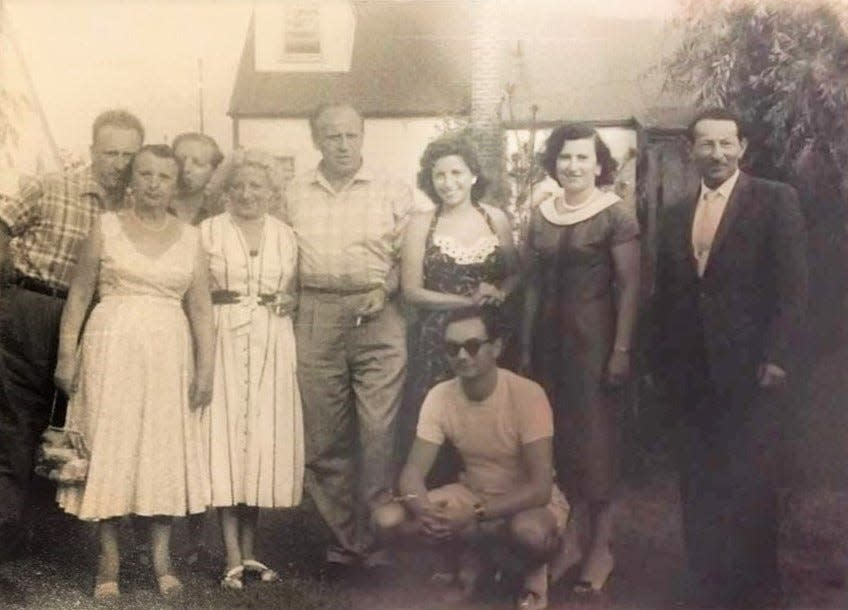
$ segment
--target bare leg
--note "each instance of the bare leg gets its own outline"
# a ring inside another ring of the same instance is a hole
[[[170,554],[170,540],[172,521],[171,517],[155,517],[151,519],[150,528],[151,552],[154,572],[157,577],[172,572],[172,568]]]
[[[152,562],[160,593],[164,596],[169,596],[179,593],[183,587],[180,581],[173,575],[170,554],[170,539],[173,518],[169,517],[154,517],[151,521],[150,529]]]
[[[597,590],[602,589],[613,569],[614,563],[611,547],[613,528],[613,506],[610,501],[589,503],[590,531],[589,549],[581,570],[580,580],[590,585],[592,589]]]
[[[242,561],[247,560],[255,560],[255,536],[258,520],[259,511],[257,507],[239,506],[237,510],[239,515],[239,543]]]
[[[229,570],[241,565],[243,560],[241,550],[239,536],[239,520],[237,507],[222,507],[218,509],[222,533],[222,537],[226,554],[227,569]]]
[[[100,552],[98,560],[98,570],[95,583],[118,582],[120,563],[118,527],[118,523],[116,519],[107,519],[100,522],[99,527],[99,536]]]
[[[520,597],[519,607],[538,608],[547,606],[548,581],[549,569],[548,562],[558,547],[559,543],[556,519],[553,513],[546,508],[534,508],[515,514],[510,521],[510,538],[530,563],[523,577],[523,590]]]
[[[579,538],[579,533],[577,520],[572,513],[569,519],[564,533],[560,537],[558,547],[554,555],[550,560],[549,573],[549,577],[552,584],[558,582],[568,570],[580,562],[582,558],[582,551]]]

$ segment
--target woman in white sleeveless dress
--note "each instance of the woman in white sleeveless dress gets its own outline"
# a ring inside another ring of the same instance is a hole
[[[120,211],[103,214],[82,249],[62,318],[56,382],[70,397],[67,426],[82,433],[91,455],[87,478],[81,486],[61,486],[56,499],[63,509],[83,520],[99,521],[100,553],[95,592],[97,599],[118,596],[118,517],[129,515],[149,517],[153,567],[162,595],[180,590],[180,582],[172,575],[169,546],[172,517],[204,511],[209,502],[209,481],[203,448],[201,413],[212,396],[213,334],[206,262],[196,230],[165,212],[176,189],[178,166],[170,148],[162,145],[144,146],[135,156],[132,166],[130,205]],[[85,317],[96,291],[100,298],[86,322]],[[78,338],[85,321],[85,330],[78,348]]]
[[[218,508],[228,564],[221,583],[224,588],[242,589],[244,571],[253,572],[266,582],[278,579],[277,573],[255,558],[254,550],[259,508],[291,507],[301,501],[304,466],[304,445],[301,400],[296,378],[295,346],[291,315],[295,301],[297,246],[293,232],[286,224],[266,213],[280,192],[274,159],[257,150],[238,153],[226,169],[227,212],[204,221],[200,226],[202,245],[209,259],[216,337],[214,388],[212,402],[204,415],[212,488],[212,505]]]

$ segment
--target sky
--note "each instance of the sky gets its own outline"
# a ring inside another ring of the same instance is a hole
[[[94,117],[105,108],[124,107],[137,114],[146,125],[149,143],[167,141],[179,132],[199,129],[198,92],[198,59],[203,65],[205,130],[227,149],[231,144],[231,123],[226,112],[253,5],[252,0],[5,0],[8,15],[57,146],[85,156],[90,140],[90,126]],[[533,0],[572,3],[577,11],[608,16],[665,18],[672,14],[680,0]]]

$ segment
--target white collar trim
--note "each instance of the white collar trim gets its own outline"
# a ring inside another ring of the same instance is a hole
[[[561,225],[572,225],[589,219],[622,200],[614,193],[596,189],[591,197],[583,204],[574,208],[568,208],[564,211],[557,210],[556,203],[557,198],[550,198],[542,202],[539,206],[540,212],[545,219],[554,224]]]

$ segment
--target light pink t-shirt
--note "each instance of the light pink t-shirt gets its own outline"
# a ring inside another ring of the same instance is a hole
[[[498,378],[494,392],[481,402],[469,400],[462,391],[459,380],[455,378],[437,385],[429,392],[422,405],[417,428],[417,436],[426,441],[441,445],[446,440],[450,440],[462,456],[465,466],[464,483],[474,491],[486,495],[500,495],[514,488],[526,478],[522,463],[522,445],[553,436],[553,421],[551,407],[543,390],[537,383],[504,369],[498,369]]]

